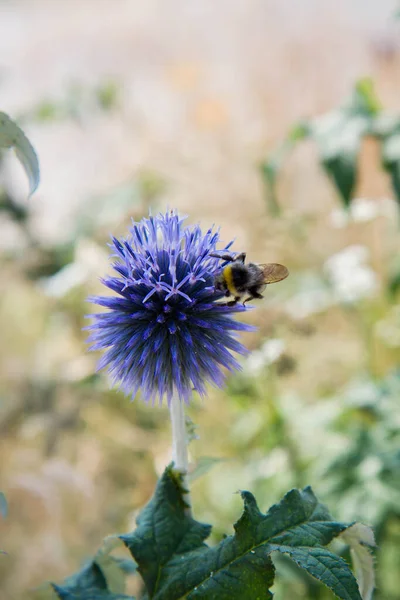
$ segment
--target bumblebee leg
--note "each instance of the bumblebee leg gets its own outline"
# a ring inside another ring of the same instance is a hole
[[[260,285],[256,285],[249,287],[248,290],[247,290],[251,297],[252,298],[261,299],[264,297],[259,292],[264,290],[262,289],[266,286]]]
[[[236,305],[240,299],[240,296],[235,296],[234,300],[230,301],[225,304],[230,307],[231,307]]]
[[[261,294],[255,291],[249,290],[249,291],[251,295],[247,298],[244,300],[243,305],[245,305],[245,303],[253,299],[262,299],[263,297]]]
[[[244,252],[236,256],[232,254],[228,253],[223,254],[211,253],[208,255],[211,257],[218,258],[224,261],[231,262],[241,261],[244,265],[246,257],[246,253]]]

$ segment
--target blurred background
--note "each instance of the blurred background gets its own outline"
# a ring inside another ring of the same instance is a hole
[[[181,0],[112,1],[4,0],[0,2],[0,107],[21,125],[37,150],[41,166],[41,185],[28,201],[26,177],[12,152],[2,154],[0,174],[0,334],[0,486],[9,504],[8,518],[0,519],[0,583],[0,600],[51,597],[41,585],[46,580],[59,581],[79,568],[99,548],[105,535],[132,529],[136,513],[151,495],[157,478],[171,458],[168,410],[130,401],[109,386],[106,375],[94,373],[98,356],[87,351],[84,315],[92,310],[85,298],[102,290],[98,279],[109,271],[107,243],[111,234],[125,236],[131,219],[174,207],[202,226],[219,225],[224,242],[236,238],[234,248],[256,262],[279,262],[288,266],[291,276],[272,288],[246,317],[259,331],[242,337],[252,352],[239,374],[229,376],[225,390],[211,390],[204,403],[195,397],[188,411],[199,437],[191,443],[194,512],[197,519],[214,524],[213,541],[230,532],[242,509],[237,489],[251,489],[264,511],[292,487],[310,485],[339,521],[360,520],[373,526],[377,539],[378,600],[399,600],[400,581],[400,315],[399,210],[387,175],[382,171],[377,146],[369,140],[363,141],[358,162],[359,174],[350,213],[344,211],[340,196],[318,163],[317,149],[312,140],[299,144],[280,168],[277,189],[280,215],[272,215],[260,166],[298,120],[325,115],[345,102],[360,77],[370,76],[383,107],[397,115],[400,110],[400,23],[395,0],[318,1],[232,0],[185,2]],[[278,561],[276,600],[327,599],[333,596],[285,561]],[[127,589],[138,591],[134,580]]]

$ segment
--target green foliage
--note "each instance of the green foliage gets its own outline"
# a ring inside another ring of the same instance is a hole
[[[326,547],[336,538],[347,533],[347,542],[355,549],[373,542],[364,531],[354,530],[354,526],[334,521],[324,505],[320,504],[309,487],[302,490],[292,490],[265,514],[260,511],[253,495],[245,490],[241,492],[244,508],[242,515],[234,525],[234,534],[224,537],[214,548],[204,544],[211,531],[211,526],[196,521],[191,517],[183,500],[183,491],[180,475],[169,466],[159,481],[154,495],[137,519],[137,528],[131,533],[119,536],[132,554],[146,588],[145,598],[160,600],[197,599],[235,599],[248,600],[272,598],[271,588],[274,582],[275,570],[271,555],[276,552],[289,556],[299,567],[324,584],[339,598],[346,600],[361,600],[358,585],[347,563]],[[88,600],[125,598],[117,575],[111,586],[110,565],[120,571],[120,564],[113,561],[109,554],[111,547],[107,548],[75,576],[71,577],[61,586],[53,586],[59,598]],[[359,566],[366,556],[358,550]]]
[[[396,372],[379,382],[371,381],[352,386],[342,400],[343,410],[336,420],[335,428],[345,432],[349,435],[349,443],[343,452],[339,453],[327,466],[324,475],[324,480],[329,489],[328,496],[332,502],[351,513],[351,517],[366,520],[374,524],[378,545],[389,520],[394,516],[400,517],[400,432],[396,418],[400,388],[400,373]]]
[[[13,148],[25,171],[29,181],[30,195],[34,193],[38,186],[40,176],[38,159],[35,151],[32,145],[20,127],[4,112],[0,112],[0,149],[4,148],[6,149]]]
[[[383,111],[375,93],[372,81],[366,77],[357,82],[349,101],[342,106],[320,117],[301,122],[292,128],[284,141],[260,167],[268,192],[268,200],[272,214],[277,214],[279,210],[275,189],[277,177],[288,154],[293,148],[296,142],[308,137],[315,141],[321,165],[335,186],[346,209],[351,203],[358,176],[358,164],[362,139],[367,136],[374,138],[381,143],[383,166],[389,174],[396,199],[400,203],[400,116],[390,115]]]
[[[92,561],[75,575],[71,577],[61,586],[53,584],[54,590],[60,600],[122,600],[127,599],[134,600],[132,596],[127,596],[123,594],[115,593],[110,592],[107,581],[100,566],[94,561]]]
[[[312,482],[319,498],[333,508],[344,522],[360,521],[372,526],[377,539],[376,559],[378,583],[374,598],[385,600],[397,599],[400,580],[397,565],[400,540],[400,434],[399,421],[400,371],[396,371],[380,379],[365,375],[356,378],[332,396],[319,397],[315,402],[309,397],[300,398],[293,393],[273,396],[268,391],[273,373],[252,377],[257,394],[249,399],[244,407],[247,416],[257,406],[253,421],[262,424],[262,437],[245,438],[247,456],[241,471],[234,471],[239,480],[249,472],[248,463],[252,465],[248,480],[257,498],[270,503],[272,489],[276,493],[283,486],[300,485],[304,482]],[[317,590],[310,579],[302,578],[286,562],[277,579],[281,597],[326,600],[326,594],[321,585]],[[362,578],[367,581],[372,570],[372,560],[361,552],[360,566],[368,564],[369,574]],[[259,460],[259,446],[264,442],[264,459]],[[362,543],[354,550],[359,554],[365,547]],[[248,376],[245,369],[236,379]],[[260,469],[268,475],[260,477]],[[267,406],[267,398],[273,406]],[[275,417],[279,410],[279,422]],[[218,512],[218,504],[212,508]],[[219,518],[224,518],[222,509]]]

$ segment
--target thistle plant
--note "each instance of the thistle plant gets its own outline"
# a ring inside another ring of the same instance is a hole
[[[159,600],[236,599],[244,600],[271,599],[275,570],[271,555],[275,552],[283,553],[343,600],[370,600],[373,587],[372,559],[367,548],[374,542],[371,530],[362,525],[341,523],[331,517],[326,507],[319,503],[310,487],[288,492],[283,499],[263,514],[251,492],[240,491],[244,506],[242,515],[234,525],[234,532],[212,547],[205,543],[212,526],[196,521],[191,514],[187,480],[187,448],[184,408],[190,401],[194,389],[201,397],[206,394],[207,384],[223,386],[225,372],[240,368],[234,354],[245,354],[245,347],[234,337],[239,332],[249,330],[250,326],[234,319],[234,314],[246,311],[244,306],[227,304],[213,284],[221,268],[215,250],[227,251],[231,243],[218,250],[219,232],[212,229],[203,234],[199,226],[183,227],[183,221],[175,211],[134,222],[127,240],[112,239],[114,276],[107,276],[102,282],[112,291],[112,296],[96,296],[91,300],[109,311],[92,314],[93,323],[89,326],[92,349],[104,351],[98,368],[107,368],[113,380],[132,399],[139,395],[145,402],[166,401],[170,409],[173,439],[173,464],[168,466],[158,483],[153,497],[140,514],[134,531],[110,539],[83,569],[60,585],[52,584],[53,597],[70,600],[135,600],[124,594],[124,573],[134,573],[141,578],[144,588],[138,598]],[[338,537],[351,547],[358,576],[357,582],[348,564],[327,546]],[[122,542],[134,558],[130,563],[112,555],[114,547]]]
[[[204,236],[199,226],[183,228],[183,218],[173,211],[150,217],[132,225],[129,238],[125,240],[112,239],[115,276],[103,279],[103,283],[116,294],[110,297],[96,296],[92,301],[109,309],[107,313],[94,314],[90,338],[93,350],[105,350],[98,368],[107,367],[114,381],[120,385],[124,392],[134,398],[139,391],[144,401],[167,400],[171,415],[173,439],[173,459],[176,467],[185,475],[187,470],[187,448],[183,403],[188,403],[194,390],[204,397],[206,381],[221,387],[224,381],[223,368],[232,370],[240,367],[232,352],[244,354],[247,349],[234,337],[233,332],[252,329],[249,325],[235,321],[231,315],[246,310],[244,306],[231,306],[217,301],[224,295],[214,288],[213,281],[218,268],[218,259],[210,256],[219,240],[219,233],[210,228]]]

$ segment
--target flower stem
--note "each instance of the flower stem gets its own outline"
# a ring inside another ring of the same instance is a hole
[[[182,474],[182,480],[183,488],[188,491],[183,496],[183,500],[189,506],[185,511],[187,515],[191,516],[191,502],[187,475],[188,469],[188,447],[186,427],[184,408],[184,403],[175,391],[172,397],[169,408],[172,428],[172,458],[176,470]]]

